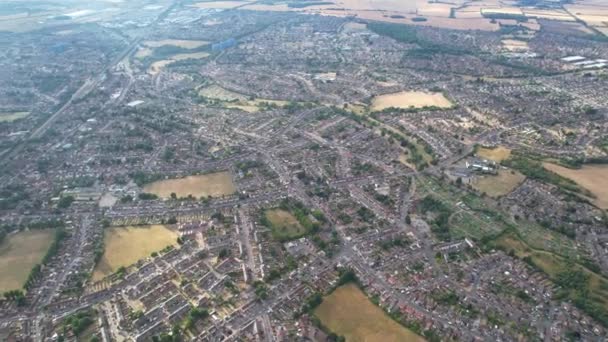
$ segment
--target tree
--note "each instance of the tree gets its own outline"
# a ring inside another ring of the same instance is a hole
[[[58,203],[58,208],[60,208],[64,209],[70,207],[70,206],[75,200],[75,198],[73,196],[70,195],[61,197]]]
[[[223,259],[229,256],[230,255],[230,251],[229,250],[224,248],[223,250],[222,248],[218,254],[218,258]]]
[[[172,192],[170,195],[171,199],[175,199],[173,200],[177,199],[177,196],[175,192]]]
[[[268,288],[264,282],[260,281],[257,281],[253,284],[255,288],[255,293],[257,298],[262,300],[267,298],[268,296]]]

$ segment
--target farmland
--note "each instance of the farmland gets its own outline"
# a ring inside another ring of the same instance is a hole
[[[550,163],[544,163],[543,166],[547,169],[563,177],[570,179],[591,192],[596,198],[593,202],[598,206],[607,210],[608,207],[608,165],[584,165],[579,169],[572,169]]]

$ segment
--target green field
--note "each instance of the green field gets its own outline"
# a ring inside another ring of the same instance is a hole
[[[43,230],[33,230],[20,232],[6,237],[0,245],[0,292],[18,289],[22,288],[27,279],[30,272],[35,265],[40,263],[53,241],[54,230],[50,229]]]
[[[314,315],[318,317],[323,325],[333,332],[344,337],[349,342],[365,342],[370,341],[395,342],[424,341],[424,339],[396,322],[390,317],[380,308],[373,304],[366,296],[356,285],[349,283],[338,288],[331,294],[323,299],[323,301],[314,311]]]
[[[588,269],[581,258],[570,258],[544,250],[537,249],[525,241],[516,233],[512,231],[508,231],[499,236],[494,242],[496,246],[526,261],[547,275],[554,282],[563,288],[556,292],[563,298],[568,298],[576,302],[580,308],[605,325],[608,324],[608,279],[603,276]]]
[[[270,224],[273,237],[279,240],[289,240],[297,238],[307,233],[307,230],[298,221],[294,215],[287,211],[282,209],[273,209],[269,210],[266,210],[264,214]]]

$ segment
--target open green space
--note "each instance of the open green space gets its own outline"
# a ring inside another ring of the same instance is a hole
[[[265,212],[265,216],[270,224],[270,227],[272,231],[272,235],[279,240],[291,240],[303,236],[307,231],[291,213],[282,209],[271,209],[266,211]]]
[[[559,286],[556,291],[556,299],[570,300],[579,308],[604,325],[608,327],[608,279],[595,271],[599,271],[598,267],[591,261],[583,256],[566,256],[544,250],[534,248],[530,241],[521,236],[517,231],[510,229],[499,235],[495,240],[491,241],[489,245],[502,249],[511,254],[520,258],[538,270],[546,274],[555,285]]]
[[[27,117],[30,113],[31,112],[22,111],[20,112],[0,112],[0,123],[5,122],[12,122]]]
[[[328,296],[324,298],[322,302],[314,311],[314,315],[321,321],[322,325],[338,335],[344,336],[346,340],[350,342],[379,341],[387,342],[424,341],[424,339],[396,322],[380,308],[373,304],[359,288],[352,282],[339,287]]]
[[[119,268],[128,266],[144,258],[149,257],[152,253],[160,251],[168,246],[177,244],[177,234],[173,231],[162,225],[152,225],[148,226],[141,226],[117,227],[107,228],[104,232],[104,243],[105,249],[101,258],[95,267],[92,278],[96,281],[101,279],[116,272]]]
[[[49,248],[53,242],[54,229],[35,229],[35,230],[23,231],[5,237],[0,244],[0,292],[3,292],[22,288],[26,282],[34,266],[41,263]]]

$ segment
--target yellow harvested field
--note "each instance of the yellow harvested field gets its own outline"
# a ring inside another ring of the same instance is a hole
[[[243,7],[243,9],[266,11],[290,11],[308,14],[323,15],[342,17],[352,17],[362,19],[414,25],[439,27],[444,28],[465,30],[474,29],[490,31],[495,31],[499,29],[499,25],[486,18],[482,18],[478,9],[476,14],[449,18],[452,7],[458,7],[465,2],[460,0],[448,3],[430,2],[426,0],[411,0],[407,1],[395,0],[382,0],[378,1],[360,0],[343,0],[335,1],[331,4],[309,6],[300,8],[291,8],[285,3],[270,4],[252,3]],[[424,17],[427,21],[411,21],[415,17]]]
[[[208,1],[206,2],[199,2],[192,5],[191,6],[200,8],[209,9],[229,9],[234,8],[245,5],[251,3],[247,1]]]
[[[521,9],[517,7],[503,7],[499,8],[485,8],[481,9],[481,11],[482,15],[495,14],[505,14],[518,15],[522,15],[523,13]]]
[[[233,194],[236,190],[235,186],[232,180],[231,174],[227,171],[207,174],[190,176],[182,178],[162,180],[151,183],[144,186],[143,191],[148,193],[152,193],[162,198],[170,198],[171,193],[175,193],[178,197],[186,197],[190,195],[200,198],[209,196],[216,197]]]
[[[590,191],[596,198],[593,202],[599,207],[604,209],[608,209],[608,165],[604,164],[590,164],[584,165],[579,169],[571,169],[555,164],[546,162],[542,164],[545,168],[562,176],[570,179],[582,187]]]
[[[527,51],[529,48],[528,44],[526,41],[511,39],[506,39],[501,42],[504,48],[509,51]]]
[[[539,31],[541,26],[540,25],[537,21],[536,19],[528,19],[528,21],[523,23],[520,23],[520,25],[529,29],[533,31]]]
[[[514,170],[499,170],[498,175],[487,175],[481,176],[474,181],[473,187],[491,197],[499,197],[510,193],[525,180],[525,176]]]
[[[477,155],[482,158],[483,158],[497,162],[501,162],[507,159],[511,156],[511,150],[507,148],[502,146],[498,146],[498,147],[490,149],[491,148],[485,148],[481,147],[477,149]]]
[[[148,47],[155,48],[163,46],[175,46],[187,49],[193,49],[210,44],[206,41],[194,40],[187,40],[167,39],[164,40],[152,41],[146,41],[142,44]]]
[[[11,290],[21,289],[28,277],[31,270],[35,265],[40,263],[54,239],[54,230],[48,229],[43,230],[35,230],[19,232],[15,234],[8,235],[0,245],[0,293]]]
[[[449,4],[435,3],[429,3],[425,6],[418,8],[417,15],[427,17],[427,16],[436,17],[440,17],[449,18],[450,13],[453,6]]]
[[[369,342],[373,341],[392,342],[413,342],[424,341],[424,339],[397,323],[392,319],[381,309],[373,304],[359,288],[353,284],[347,284],[338,288],[331,294],[324,298],[323,302],[314,310],[314,313],[329,330],[337,334],[345,337],[346,341],[351,342]]]
[[[420,108],[429,106],[433,106],[443,108],[450,108],[453,104],[441,93],[435,93],[419,91],[403,91],[401,92],[377,96],[372,99],[372,104],[371,109],[374,111],[378,111],[393,107],[406,109],[409,108]]]
[[[22,111],[20,112],[0,112],[0,123],[3,122],[12,122],[26,117],[31,113],[26,111]]]
[[[571,21],[575,21],[576,19],[568,13],[564,11],[556,10],[532,9],[524,9],[523,11],[526,16],[532,18],[546,19],[550,20]]]
[[[152,252],[157,252],[170,245],[176,245],[178,234],[162,225],[151,225],[149,226],[139,226],[117,227],[107,228],[104,233],[104,244],[105,248],[103,256],[96,266],[93,273],[92,280],[97,281],[115,272],[121,267],[126,267],[135,263],[140,260],[150,256]]]
[[[457,10],[455,14],[455,17],[460,19],[467,18],[482,18],[481,11],[480,9],[473,10],[469,10],[468,6],[466,9],[461,10]]]

